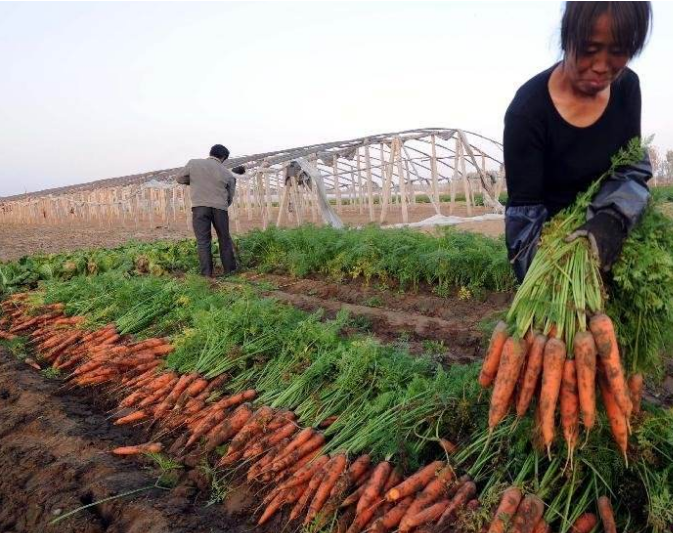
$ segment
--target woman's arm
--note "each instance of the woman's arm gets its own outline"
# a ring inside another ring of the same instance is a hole
[[[646,149],[643,158],[639,163],[621,167],[614,173],[606,178],[588,209],[587,222],[569,237],[587,236],[604,272],[609,271],[620,256],[624,240],[643,214],[650,196],[647,182],[652,176],[652,167]],[[626,136],[629,140],[636,137],[641,138],[641,95],[637,76],[633,74],[632,89],[626,93],[625,101],[629,104],[624,116],[628,123]]]
[[[534,257],[543,225],[549,214],[543,202],[544,134],[542,126],[521,115],[508,112],[505,117],[504,146],[505,169],[508,193],[508,201],[505,213],[505,232],[509,258],[518,280],[522,281]]]

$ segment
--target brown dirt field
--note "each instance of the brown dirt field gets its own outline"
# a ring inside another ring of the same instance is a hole
[[[507,309],[511,301],[511,295],[506,293],[490,293],[480,300],[462,300],[455,296],[444,298],[436,296],[422,289],[418,293],[383,290],[355,281],[343,283],[335,283],[318,279],[297,279],[287,276],[272,274],[257,274],[250,272],[240,276],[253,283],[269,283],[277,289],[266,292],[267,295],[308,311],[324,309],[329,317],[344,309],[354,316],[364,318],[373,334],[385,342],[406,342],[413,353],[425,352],[424,340],[438,341],[442,343],[433,347],[440,352],[435,354],[442,362],[469,362],[481,356],[484,342],[483,333],[479,327],[482,322]]]
[[[87,508],[52,526],[50,521],[78,507],[154,484],[160,473],[148,459],[125,459],[112,456],[108,450],[118,446],[144,442],[149,439],[141,430],[113,426],[105,413],[111,406],[103,403],[100,391],[66,390],[59,381],[47,379],[0,348],[0,490],[0,531],[4,533],[240,533],[252,531],[269,531],[278,525],[275,521],[267,527],[257,528],[250,518],[253,510],[248,497],[242,491],[230,497],[228,505],[205,506],[207,482],[200,470],[183,470],[173,490],[151,489]]]
[[[112,227],[102,226],[83,227],[51,226],[34,226],[30,227],[8,226],[0,226],[0,261],[14,260],[26,255],[41,253],[53,253],[93,247],[112,247],[120,245],[129,240],[151,241],[159,239],[180,239],[194,236],[188,222],[183,219],[169,225],[159,225],[153,228],[148,227],[140,228],[116,226]],[[468,222],[455,227],[469,231],[477,231],[493,236],[501,235],[504,230],[504,223],[500,221]],[[434,210],[430,204],[418,204],[410,209],[409,216],[410,223],[434,216]],[[345,208],[342,217],[346,224],[355,225],[367,224],[369,220],[367,213],[361,215],[357,209]],[[261,221],[255,219],[249,220],[243,212],[239,225],[239,233],[244,233],[256,227],[261,227]],[[396,208],[390,212],[389,223],[396,223],[401,221],[400,211]],[[467,216],[465,206],[458,205],[453,214],[457,216]],[[473,210],[473,216],[484,214],[486,210],[480,207]],[[442,214],[449,215],[449,205],[442,205]],[[231,222],[230,226],[233,233],[237,233],[235,224]],[[306,221],[312,222],[310,215]]]

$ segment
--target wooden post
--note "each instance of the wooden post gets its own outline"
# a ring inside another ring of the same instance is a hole
[[[363,199],[362,176],[362,169],[361,158],[359,150],[357,152],[357,169],[358,181],[357,179],[358,187],[357,189],[358,193],[358,210],[359,214],[363,214],[364,210],[363,203]]]
[[[365,144],[365,160],[366,168],[367,190],[368,202],[369,218],[370,222],[374,222],[373,188],[372,176],[371,167],[371,161],[369,148],[370,148],[369,144]]]
[[[455,206],[456,188],[456,182],[458,178],[459,174],[459,163],[460,141],[459,137],[456,137],[455,141],[454,164],[454,171],[453,176],[450,183],[450,215],[452,215],[454,211]]]
[[[391,185],[393,170],[393,165],[397,144],[394,138],[390,146],[390,155],[388,163],[386,165],[386,174],[383,186],[382,197],[381,201],[380,224],[384,223],[386,219],[388,207],[388,203],[391,195]]]
[[[403,169],[402,160],[402,155],[401,150],[397,150],[397,166],[399,178],[400,197],[402,212],[402,223],[408,223],[408,210],[407,203],[408,199],[407,194],[407,188],[406,181]],[[398,143],[401,147],[401,141],[398,140]]]
[[[279,200],[279,211],[276,224],[279,228],[284,221],[285,215],[289,200],[289,187],[283,185],[283,191],[282,196]],[[280,180],[278,183],[278,190],[280,194]]]
[[[431,146],[432,150],[431,157],[431,165],[432,187],[432,193],[434,197],[438,212],[441,216],[441,200],[439,191],[438,178],[437,162],[436,147],[436,139],[435,135],[431,135]]]
[[[465,163],[465,159],[462,152],[463,150],[463,145],[461,141],[460,148],[460,162],[461,168],[460,168],[463,179],[463,183],[465,194],[465,198],[467,210],[467,215],[472,217],[472,198],[469,181],[466,172]]]
[[[336,154],[333,157],[333,164],[334,186],[336,198],[336,205],[337,213],[341,214],[342,212],[341,190],[340,187],[340,180],[337,162],[338,158]]]

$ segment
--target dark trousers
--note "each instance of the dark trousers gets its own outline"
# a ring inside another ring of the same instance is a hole
[[[211,246],[212,234],[210,225],[214,226],[219,242],[220,256],[224,269],[225,274],[236,270],[236,262],[233,247],[233,243],[229,231],[228,211],[207,207],[193,207],[192,211],[194,232],[196,237],[201,274],[208,277],[213,277],[213,264]]]

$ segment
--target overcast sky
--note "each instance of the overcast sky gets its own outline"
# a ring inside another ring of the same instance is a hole
[[[0,3],[0,196],[69,184],[179,166],[191,158],[204,156],[212,144],[221,142],[240,155],[418,127],[461,127],[501,140],[503,113],[519,85],[558,59],[558,31],[562,2],[377,2],[277,2]],[[643,133],[656,134],[655,145],[673,149],[673,3],[654,2],[654,32],[645,53],[631,64],[640,77],[643,94]]]

